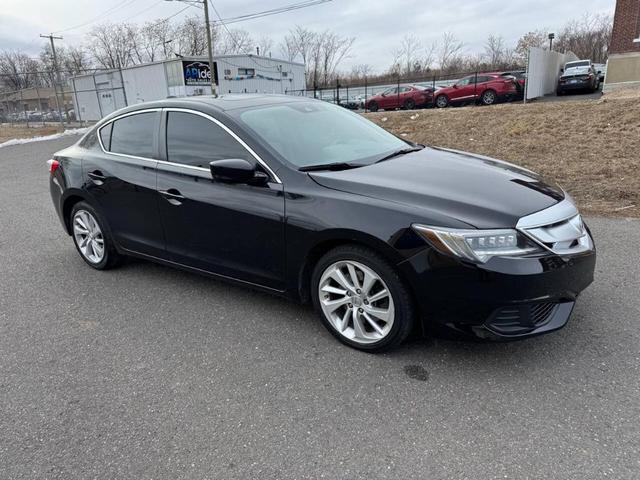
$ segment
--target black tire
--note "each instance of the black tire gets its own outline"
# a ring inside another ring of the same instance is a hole
[[[449,100],[447,96],[445,95],[439,95],[438,97],[437,95],[435,102],[435,106],[438,108],[445,108],[450,105],[449,104]]]
[[[369,111],[373,112],[377,112],[379,108],[378,104],[375,102],[371,102],[368,107]]]
[[[396,347],[404,341],[412,330],[415,320],[413,303],[408,289],[400,277],[394,266],[383,257],[371,249],[356,245],[346,245],[335,248],[327,253],[319,260],[314,269],[311,280],[311,295],[315,309],[319,313],[322,323],[339,341],[353,348],[368,352],[380,352]],[[357,262],[374,271],[386,285],[394,304],[394,319],[391,328],[384,338],[374,343],[363,344],[347,338],[336,330],[324,313],[320,304],[319,291],[320,281],[325,270],[332,265],[341,261],[352,261]]]
[[[492,105],[496,103],[497,103],[497,98],[498,100],[497,94],[494,90],[490,89],[486,89],[482,94],[480,100],[483,105]]]
[[[557,96],[561,96],[565,93],[563,91],[559,90],[557,90],[556,93]]]
[[[414,100],[412,99],[408,99],[404,101],[403,108],[406,110],[411,110],[415,108],[416,106],[416,104]]]
[[[124,256],[118,253],[110,233],[107,223],[95,209],[88,202],[82,201],[75,204],[71,211],[68,219],[74,243],[81,258],[91,267],[98,270],[107,270],[118,266],[124,261]],[[76,215],[79,211],[85,211],[91,214],[100,228],[104,245],[104,254],[100,262],[95,263],[86,258],[77,242],[76,236],[73,231],[73,222]]]

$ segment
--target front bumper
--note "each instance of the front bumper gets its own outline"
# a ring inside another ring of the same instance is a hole
[[[562,328],[567,323],[577,297],[593,280],[596,257],[595,250],[576,255],[563,257],[551,254],[543,256],[523,258],[494,257],[483,265],[468,264],[442,254],[428,246],[422,251],[400,264],[401,270],[410,283],[424,320],[425,330],[442,330],[453,331],[476,337],[497,340],[512,340],[530,337]]]

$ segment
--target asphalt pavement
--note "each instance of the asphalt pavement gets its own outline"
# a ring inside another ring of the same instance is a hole
[[[140,260],[104,273],[85,266],[59,223],[49,197],[46,161],[55,151],[77,140],[72,137],[0,149],[0,479],[322,479],[640,479],[640,220],[588,218],[599,249],[596,280],[580,298],[569,326],[555,334],[504,345],[438,339],[414,340],[383,356],[361,353],[339,344],[321,325],[310,307]]]

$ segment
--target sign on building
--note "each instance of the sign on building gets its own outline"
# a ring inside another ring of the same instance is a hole
[[[185,85],[190,86],[205,86],[210,84],[211,78],[211,73],[208,62],[204,61],[182,61],[184,80]],[[214,62],[214,79],[216,86],[218,83],[217,62]]]

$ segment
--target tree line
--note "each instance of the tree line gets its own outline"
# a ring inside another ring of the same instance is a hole
[[[538,30],[526,33],[513,45],[508,45],[502,36],[492,34],[487,39],[481,51],[470,52],[464,42],[449,32],[445,32],[438,41],[427,43],[414,33],[407,33],[392,51],[392,62],[386,70],[377,72],[369,63],[356,64],[348,71],[339,71],[345,60],[352,57],[356,37],[341,35],[331,30],[317,31],[296,25],[277,43],[270,37],[253,38],[247,30],[231,29],[216,23],[211,28],[215,55],[257,53],[305,63],[308,87],[333,85],[337,78],[347,82],[358,82],[366,78],[372,82],[401,78],[416,78],[484,70],[520,68],[526,64],[526,55],[530,47],[548,48],[548,30]],[[84,43],[73,46],[57,43],[56,50],[59,69],[64,79],[96,69],[114,69],[181,56],[205,56],[207,52],[204,20],[197,16],[188,16],[179,21],[165,19],[147,22],[141,25],[129,23],[105,23],[97,25],[86,35]],[[612,27],[612,18],[605,15],[585,15],[581,19],[568,21],[556,35],[554,50],[572,51],[580,58],[589,58],[598,63],[606,62]],[[23,52],[0,50],[0,86],[7,90],[15,90],[37,86],[53,86],[55,77],[50,44],[45,44],[37,58]]]

